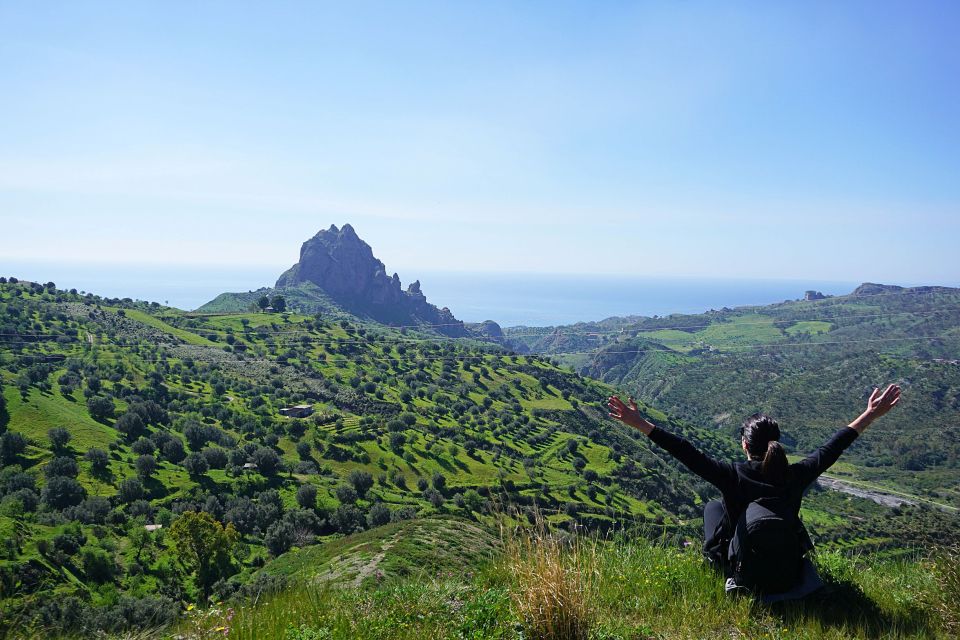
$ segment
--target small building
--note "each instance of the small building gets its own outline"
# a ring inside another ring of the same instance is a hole
[[[293,418],[302,418],[310,416],[313,412],[313,407],[310,405],[298,405],[291,407],[282,408],[278,411],[281,415]]]
[[[159,524],[148,524],[144,526],[144,528],[147,532],[153,532],[162,529],[163,525]]]

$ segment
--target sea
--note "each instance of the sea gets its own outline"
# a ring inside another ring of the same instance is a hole
[[[649,316],[699,312],[726,307],[767,304],[803,298],[806,290],[816,290],[828,295],[848,294],[860,283],[849,281],[640,277],[604,275],[452,272],[428,271],[401,277],[404,286],[418,278],[429,302],[450,309],[457,318],[470,322],[493,320],[503,326],[551,326],[630,315]],[[224,292],[242,292],[272,285],[286,267],[273,265],[247,267],[208,265],[85,264],[6,262],[0,263],[0,275],[42,282],[54,281],[59,288],[90,292],[107,297],[127,297],[192,310]]]

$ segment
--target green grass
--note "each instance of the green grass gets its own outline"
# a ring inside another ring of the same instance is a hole
[[[799,334],[814,335],[829,332],[833,326],[831,323],[822,321],[801,321],[793,324],[785,329],[785,333],[791,336],[801,335]]]
[[[202,346],[221,346],[214,342],[194,333],[173,326],[165,322],[156,316],[136,309],[125,309],[124,312],[128,318],[132,319],[162,331],[178,338],[182,340],[188,344]]]
[[[815,560],[830,592],[799,602],[766,606],[745,597],[729,597],[723,591],[723,578],[704,564],[695,545],[684,550],[640,539],[607,541],[583,540],[572,546],[556,544],[534,565],[528,564],[544,539],[517,546],[507,537],[508,554],[497,555],[474,572],[408,576],[399,571],[358,589],[335,589],[328,583],[314,579],[301,581],[280,593],[260,595],[256,603],[236,607],[229,620],[226,606],[192,614],[189,620],[165,635],[200,639],[208,628],[230,639],[286,640],[395,638],[482,639],[560,638],[526,617],[538,589],[559,597],[573,597],[571,610],[589,638],[661,638],[696,639],[709,637],[834,639],[867,638],[948,638],[938,606],[943,600],[932,565],[921,561],[853,559],[834,553],[819,553]],[[339,542],[341,548],[374,555],[378,547],[367,536],[352,536]],[[417,542],[429,544],[431,539],[413,540],[410,559],[416,560]],[[382,540],[395,529],[389,529],[377,537]]]

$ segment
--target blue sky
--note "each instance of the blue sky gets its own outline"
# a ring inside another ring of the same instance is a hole
[[[432,3],[3,2],[0,7],[0,263],[42,262],[261,265],[283,269],[296,260],[300,243],[321,228],[350,221],[392,271],[449,270],[778,278],[960,284],[960,47],[960,5],[951,2],[645,3],[438,2]]]

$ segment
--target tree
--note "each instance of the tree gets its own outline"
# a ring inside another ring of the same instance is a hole
[[[70,432],[65,427],[56,427],[49,429],[47,433],[52,447],[56,451],[61,451],[65,449],[71,438]]]
[[[270,553],[275,557],[280,555],[290,549],[293,545],[296,533],[293,525],[289,521],[281,520],[274,523],[268,528],[264,538],[264,543]]]
[[[438,491],[443,492],[446,487],[446,479],[444,475],[439,472],[435,472],[432,477],[432,484],[434,488]]]
[[[271,306],[269,297],[263,294],[257,301],[257,305],[261,311],[265,311],[269,307]]]
[[[312,484],[304,484],[297,489],[296,500],[300,506],[306,509],[314,509],[316,506],[316,501],[318,492],[316,487]]]
[[[195,479],[204,474],[209,470],[209,465],[206,458],[202,453],[196,452],[192,452],[183,460],[182,465],[191,477]]]
[[[133,478],[129,478],[122,481],[118,488],[118,492],[117,496],[120,501],[124,503],[131,503],[142,498],[144,494],[144,488],[140,480]]]
[[[309,459],[311,455],[311,446],[309,442],[305,440],[301,440],[296,446],[296,450],[298,454],[301,459]]]
[[[274,450],[268,447],[259,447],[253,453],[252,460],[257,466],[258,471],[265,476],[269,476],[275,474],[280,464],[280,458]]]
[[[276,295],[271,299],[270,304],[276,312],[282,312],[286,311],[286,303],[285,298],[281,295]]]
[[[85,495],[85,491],[81,485],[74,478],[62,476],[55,476],[47,480],[42,490],[41,497],[43,503],[52,509],[62,509],[76,505],[83,501]]]
[[[0,435],[0,464],[7,465],[15,463],[21,453],[25,450],[27,442],[22,434],[8,431]]]
[[[93,419],[101,422],[113,417],[115,409],[114,403],[112,399],[104,396],[93,396],[87,402],[88,412]]]
[[[201,453],[206,459],[210,469],[222,469],[226,467],[228,460],[228,454],[223,448],[217,447],[205,447]]]
[[[348,477],[348,481],[353,487],[360,498],[364,498],[369,490],[374,485],[374,477],[368,472],[360,470],[353,470]]]
[[[188,573],[193,574],[203,600],[207,597],[213,584],[219,579],[228,577],[234,572],[233,553],[239,537],[232,524],[223,525],[208,513],[187,511],[174,521],[169,530],[168,539],[181,565]]]
[[[353,487],[349,485],[338,485],[334,491],[338,501],[345,505],[348,504],[354,504],[358,498],[357,493]]]
[[[169,461],[175,464],[177,464],[184,460],[186,453],[184,447],[183,442],[175,437],[173,437],[163,444],[162,448],[163,456]]]
[[[109,468],[109,457],[106,451],[98,448],[90,448],[84,455],[84,459],[91,464],[91,473],[98,476],[102,476],[106,475]]]
[[[381,502],[376,502],[371,508],[368,515],[368,522],[372,527],[385,525],[391,521],[391,510]]]
[[[145,437],[141,437],[131,446],[131,450],[138,455],[152,455],[156,450],[156,444],[151,440]]]
[[[484,498],[474,489],[469,489],[463,493],[463,500],[465,509],[469,512],[480,512],[484,505]]]
[[[157,462],[153,455],[147,454],[138,457],[135,462],[135,466],[138,476],[144,481],[149,479],[153,475],[157,468]]]
[[[55,458],[45,465],[44,470],[45,476],[48,478],[60,476],[64,477],[77,478],[79,471],[78,465],[72,457],[61,456]]]

